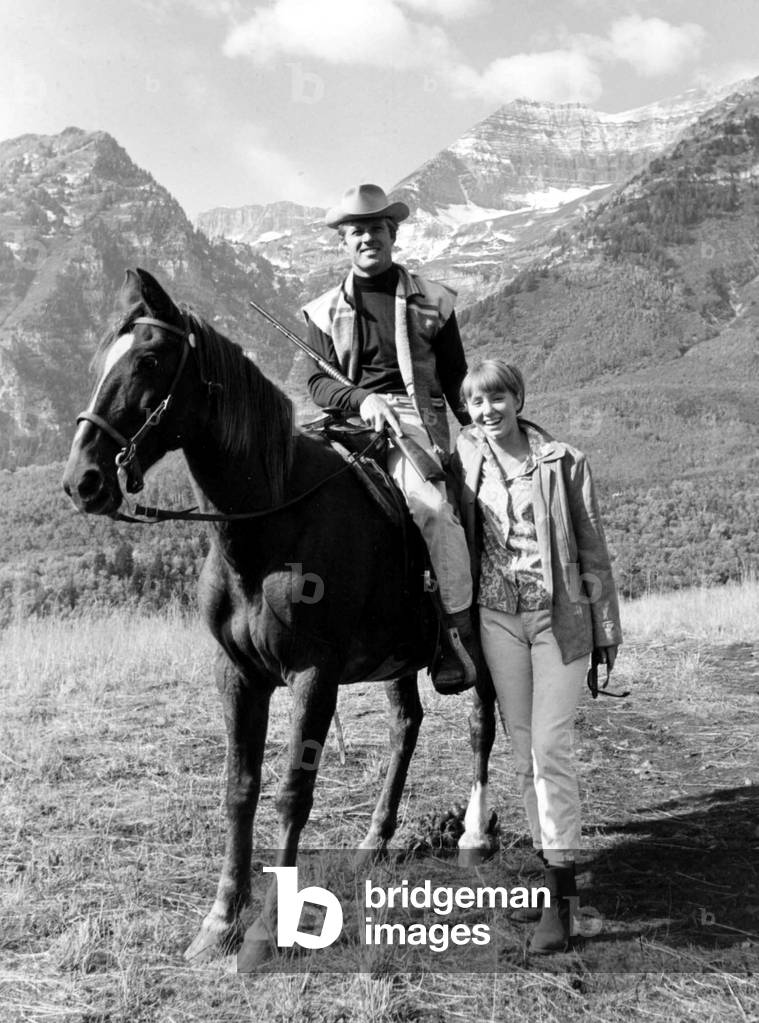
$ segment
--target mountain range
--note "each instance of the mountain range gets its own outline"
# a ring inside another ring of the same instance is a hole
[[[579,445],[602,458],[610,478],[639,481],[719,474],[726,469],[755,473],[759,460],[759,98],[752,90],[725,99],[700,118],[676,145],[655,159],[599,205],[553,236],[551,254],[519,275],[509,284],[462,312],[461,324],[471,358],[505,353],[522,367],[538,394],[537,409],[549,422],[561,425]]]
[[[678,139],[697,118],[737,89],[748,93],[756,87],[749,81],[722,90],[693,90],[675,98],[617,114],[600,113],[580,104],[558,105],[519,100],[506,104],[416,169],[393,188],[390,197],[407,202],[412,217],[400,227],[398,239],[398,259],[456,288],[464,305],[506,284],[518,271],[545,253],[552,233],[598,202]],[[217,208],[200,214],[196,223],[209,237],[250,244],[289,276],[302,282],[304,299],[317,292],[340,273],[343,263],[332,231],[323,226],[324,209],[282,202],[234,209]]]
[[[757,457],[756,331],[759,319],[758,79],[715,94],[696,93],[620,115],[601,115],[577,105],[555,106],[518,101],[502,108],[400,182],[391,194],[408,202],[414,213],[399,235],[398,259],[458,285],[461,330],[470,359],[505,354],[524,367],[529,384],[528,413],[602,460],[606,479],[622,484],[722,471],[727,465],[753,471]],[[157,274],[177,299],[189,301],[229,335],[246,345],[267,371],[305,408],[305,363],[245,307],[251,295],[297,330],[299,304],[344,272],[334,232],[322,228],[323,211],[286,202],[204,214],[193,227],[177,202],[107,134],[71,128],[56,136],[26,136],[0,144],[0,468],[62,456],[89,388],[87,363],[112,313],[125,266],[141,265]]]

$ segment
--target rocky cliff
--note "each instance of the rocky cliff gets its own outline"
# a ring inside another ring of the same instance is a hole
[[[695,90],[675,98],[618,114],[601,113],[579,104],[557,105],[518,100],[503,106],[395,187],[393,194],[404,199],[415,212],[414,222],[400,232],[399,241],[405,259],[424,266],[429,274],[451,281],[465,300],[479,297],[511,279],[519,269],[544,253],[552,232],[564,226],[580,207],[592,207],[681,136],[703,113],[718,104],[727,90],[707,91]],[[757,84],[748,82],[738,85],[744,91],[756,90]]]
[[[319,207],[305,207],[291,201],[280,201],[265,205],[253,205],[236,208],[218,207],[200,214],[198,218],[198,226],[210,239],[225,238],[230,241],[254,244],[263,249],[272,243],[289,238],[319,224],[323,218],[325,210]]]
[[[296,303],[286,284],[263,257],[244,246],[235,249],[227,242],[212,243],[193,228],[178,203],[107,134],[70,128],[57,136],[23,136],[0,145],[0,466],[60,455],[67,446],[76,413],[84,406],[90,384],[87,364],[112,315],[125,267],[140,265],[156,273],[178,300],[191,302],[221,330],[250,346],[271,376],[284,381],[293,359],[270,329],[252,321],[245,298],[257,297],[290,322]]]

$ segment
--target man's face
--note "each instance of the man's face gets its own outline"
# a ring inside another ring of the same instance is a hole
[[[386,218],[359,220],[345,224],[342,245],[350,256],[355,274],[360,276],[373,277],[389,269],[392,263],[392,249],[394,242],[390,226]]]

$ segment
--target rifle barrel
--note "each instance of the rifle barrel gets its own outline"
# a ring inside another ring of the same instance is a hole
[[[390,431],[392,441],[398,445],[422,479],[438,481],[445,479],[445,474],[440,466],[419,444],[402,434],[398,435]],[[313,359],[320,368],[338,382],[349,387],[355,386],[352,381],[314,351],[309,345],[256,302],[249,300],[249,304],[303,352]]]
[[[355,386],[347,377],[325,360],[297,335],[256,302],[249,300],[249,305],[257,311],[302,351],[315,361],[320,368],[338,382],[349,387]]]

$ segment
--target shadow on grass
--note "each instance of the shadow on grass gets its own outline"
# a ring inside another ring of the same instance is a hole
[[[600,935],[583,941],[583,958],[595,948],[593,959],[606,947],[605,959],[615,958],[611,945],[622,944],[630,953],[633,946],[665,949],[673,970],[755,970],[759,959],[759,831],[759,786],[746,786],[681,798],[638,809],[629,823],[601,828],[599,834],[615,842],[612,848],[584,856],[581,869],[590,880],[582,885],[582,902],[598,911],[604,924]]]
[[[571,952],[539,957],[528,950],[532,927],[515,923],[502,902],[458,903],[451,894],[464,888],[486,890],[483,886],[506,886],[512,893],[520,886],[529,889],[541,883],[540,865],[521,839],[501,833],[501,848],[484,862],[465,865],[457,860],[459,814],[429,815],[418,823],[427,839],[365,863],[355,849],[301,849],[295,878],[283,878],[277,901],[288,898],[287,918],[304,931],[321,936],[330,904],[340,907],[339,939],[311,952],[296,944],[266,964],[264,972],[407,973],[520,973],[524,970],[581,976],[606,973],[755,973],[759,943],[759,871],[756,857],[759,786],[747,786],[654,804],[634,811],[630,822],[600,828],[604,849],[585,851],[578,865],[580,907],[574,915],[577,931]],[[255,850],[252,875],[254,905],[262,907],[271,877],[266,868],[279,860],[277,850]]]

